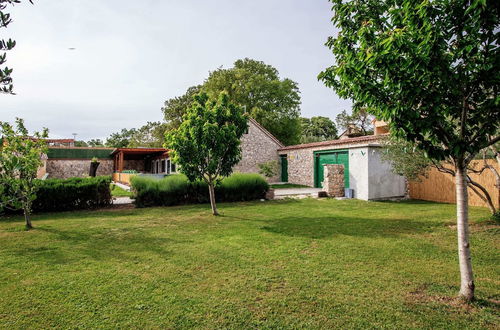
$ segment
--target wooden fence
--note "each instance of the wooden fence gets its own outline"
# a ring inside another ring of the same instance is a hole
[[[436,168],[432,168],[428,173],[427,177],[422,177],[420,182],[416,181],[412,181],[409,185],[410,195],[411,199],[416,199],[448,203],[456,203],[455,188],[455,178],[448,174],[439,172]],[[495,185],[495,177],[491,170],[487,169],[480,175],[474,174],[470,175],[472,179],[482,185],[489,193],[495,206],[498,208],[500,207],[500,196],[499,189]],[[474,206],[481,206],[485,207],[487,206],[469,187],[469,205]],[[488,164],[495,166],[498,172],[499,166],[495,160],[488,160]],[[476,165],[476,169],[482,168],[483,161],[475,161]]]

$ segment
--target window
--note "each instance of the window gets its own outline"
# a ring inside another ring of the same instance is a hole
[[[161,173],[165,173],[166,171],[166,169],[165,160],[162,160],[161,163]]]
[[[171,173],[175,173],[176,171],[176,166],[172,161],[171,166]]]
[[[170,174],[170,159],[168,159],[166,160],[167,168],[167,174]]]

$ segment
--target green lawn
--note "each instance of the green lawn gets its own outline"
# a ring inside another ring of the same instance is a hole
[[[499,257],[499,226],[487,220],[488,210],[471,207],[473,264],[475,269],[478,301],[468,307],[455,299],[459,283],[453,205],[417,202],[366,202],[354,200],[306,200],[220,204],[221,217],[211,217],[208,205],[143,209],[123,209],[38,215],[34,217],[34,230],[26,232],[21,217],[0,220],[0,328],[188,328],[493,328],[499,324],[500,276]]]
[[[305,185],[295,184],[287,183],[283,183],[285,184],[271,184],[270,187],[275,189],[279,189],[296,188],[312,188],[310,187]]]
[[[112,184],[111,185],[111,193],[113,197],[132,197],[133,195],[133,193],[122,188],[116,185]]]

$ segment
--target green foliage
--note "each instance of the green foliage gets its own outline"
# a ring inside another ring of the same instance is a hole
[[[107,147],[120,148],[124,148],[129,146],[132,136],[135,134],[136,130],[134,129],[128,129],[124,128],[119,132],[113,133],[106,139],[105,146]]]
[[[430,168],[434,163],[427,157],[423,151],[419,149],[412,143],[392,136],[387,136],[382,141],[384,148],[381,154],[381,159],[390,163],[391,163],[392,171],[397,174],[404,176],[409,180],[419,180],[419,177],[425,176]]]
[[[87,143],[89,147],[103,147],[105,146],[102,140],[100,139],[92,139],[87,142]]]
[[[173,150],[171,156],[173,162],[180,165],[180,171],[188,177],[191,181],[204,180],[208,183],[214,181],[220,177],[229,176],[232,172],[232,168],[241,160],[240,139],[248,126],[247,119],[240,108],[230,102],[227,94],[221,93],[217,101],[208,97],[204,92],[194,97],[194,101],[184,117],[184,121],[178,129],[167,133],[166,138],[166,147]]]
[[[166,100],[162,109],[164,116],[164,118],[167,124],[167,130],[174,129],[178,128],[182,122],[183,118],[187,111],[193,101],[194,96],[200,93],[201,89],[201,85],[189,87],[184,95]]]
[[[134,197],[134,196],[133,192],[129,191],[126,190],[117,185],[113,184],[112,183],[110,187],[111,191],[111,195],[114,197]]]
[[[217,101],[209,98],[207,94],[201,93],[194,97],[194,101],[183,118],[184,120],[178,129],[168,132],[166,136],[166,147],[172,150],[171,155],[172,161],[180,166],[180,171],[188,177],[190,181],[202,180],[207,183],[210,193],[212,210],[214,215],[218,214],[215,204],[214,187],[215,182],[231,174],[233,168],[241,159],[240,139],[248,127],[247,119],[240,107],[230,103],[228,95],[224,93],[220,94]]]
[[[66,148],[52,148],[48,149],[47,155],[49,159],[54,158],[69,159],[73,158],[80,159],[90,159],[94,158],[102,159],[111,158],[112,149],[81,149],[68,147]]]
[[[498,94],[500,78],[500,49],[498,42],[500,35],[500,3],[494,0],[474,1],[467,0],[453,1],[401,1],[397,4],[390,0],[382,1],[363,0],[349,1],[333,0],[333,23],[340,30],[337,36],[328,39],[327,46],[332,50],[336,64],[327,69],[318,76],[328,86],[333,87],[341,97],[354,99],[357,108],[366,108],[379,119],[389,122],[393,131],[401,138],[415,143],[433,159],[453,158],[462,167],[480,151],[499,138],[491,136],[498,133],[500,113],[500,98]]]
[[[148,122],[147,124],[135,130],[134,134],[130,137],[129,147],[141,147],[158,148],[163,146],[165,134],[170,126],[166,123],[156,122]]]
[[[334,123],[330,118],[326,117],[318,116],[310,118],[300,118],[302,131],[301,142],[302,143],[317,142],[331,140],[338,138],[337,133],[338,133]]]
[[[14,94],[11,74],[13,70],[7,67],[0,67],[0,93]],[[0,0],[0,28],[6,28],[12,22],[11,13],[4,12],[8,5],[12,5],[17,4],[21,2],[20,0]],[[12,50],[15,47],[16,43],[15,41],[9,38],[8,40],[0,39],[0,66],[6,62],[6,51]],[[32,3],[32,0],[28,0]]]
[[[260,174],[268,178],[270,178],[274,177],[278,174],[280,169],[279,164],[277,161],[270,161],[258,164]]]
[[[289,79],[280,79],[277,69],[260,61],[245,58],[236,61],[233,67],[228,69],[219,68],[211,73],[203,85],[191,87],[183,96],[166,101],[163,110],[167,123],[173,128],[178,127],[182,121],[182,117],[186,112],[194,95],[201,91],[206,93],[213,98],[217,98],[221,92],[227,92],[231,102],[242,107],[250,116],[256,120],[279,140],[286,145],[300,143],[301,128],[300,123],[300,94],[297,83]]]
[[[82,140],[77,140],[74,142],[74,146],[77,147],[88,147],[88,146],[87,142],[86,142]]]
[[[354,108],[351,114],[348,114],[346,110],[344,110],[336,116],[337,127],[343,132],[349,128],[353,127],[359,131],[359,135],[368,135],[373,133],[371,122],[372,122],[373,118],[364,108]]]
[[[33,203],[33,210],[37,212],[47,212],[70,211],[82,209],[92,209],[107,206],[111,204],[111,192],[110,188],[111,180],[111,176],[101,176],[99,177],[60,179],[55,179],[39,180],[39,190],[36,198]]]
[[[44,129],[42,133],[36,132],[30,137],[22,119],[16,118],[16,128],[6,122],[0,122],[0,134],[2,143],[0,146],[0,211],[2,208],[17,209],[22,209],[25,216],[27,229],[31,228],[31,223],[29,217],[31,213],[33,200],[36,198],[37,191],[39,187],[39,181],[36,180],[38,168],[43,164],[41,158],[47,151],[47,145],[43,138],[48,138],[48,130]]]
[[[146,176],[135,176],[131,178],[132,188],[135,194],[135,205],[138,207],[161,206],[168,206],[186,204],[206,203],[210,201],[208,187],[207,183],[200,181],[189,181],[185,175],[178,174],[159,179],[153,178]],[[215,186],[215,190],[218,202],[225,202],[246,201],[260,199],[264,198],[269,186],[265,180],[260,175],[252,174],[235,173],[230,176],[222,180]]]

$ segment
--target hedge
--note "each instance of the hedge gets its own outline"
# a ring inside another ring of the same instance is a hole
[[[33,203],[33,212],[58,211],[65,211],[87,209],[91,209],[110,205],[112,201],[110,186],[111,180],[111,176],[102,176],[98,177],[61,179],[49,179],[42,181],[35,200]]]
[[[131,178],[132,188],[135,194],[135,204],[137,207],[160,206],[165,206],[200,203],[209,203],[208,185],[203,181],[189,182],[186,176],[179,174],[168,176],[162,179],[157,179],[145,176],[135,176]],[[265,198],[266,193],[270,187],[263,177],[257,174],[250,174],[236,173],[224,179],[215,187],[216,199],[217,202],[230,202],[256,200]]]

